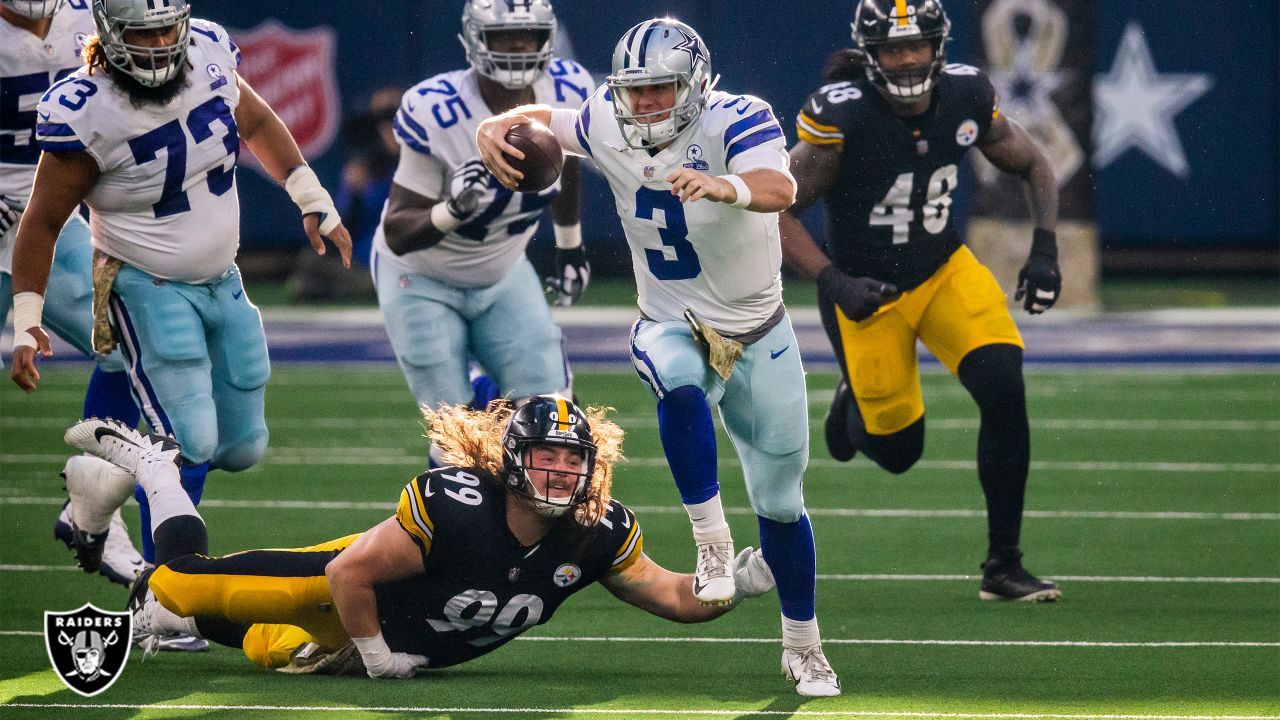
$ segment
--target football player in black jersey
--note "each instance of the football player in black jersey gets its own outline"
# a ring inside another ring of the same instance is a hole
[[[549,618],[570,595],[597,581],[622,600],[661,617],[681,622],[709,621],[731,608],[704,605],[693,596],[691,575],[667,571],[643,553],[643,535],[632,511],[610,497],[612,465],[620,456],[622,431],[598,408],[583,409],[557,396],[533,396],[513,409],[503,404],[483,413],[458,406],[425,411],[433,439],[453,464],[418,476],[403,488],[395,515],[365,532],[311,547],[286,550],[256,550],[209,558],[206,527],[181,487],[175,462],[179,447],[168,437],[145,435],[112,420],[84,420],[67,432],[67,441],[128,471],[71,494],[78,510],[103,511],[128,497],[122,486],[136,478],[150,497],[158,566],[135,582],[130,602],[135,640],[149,652],[155,637],[179,630],[242,649],[253,662],[265,667],[289,667],[292,671],[357,672],[380,678],[410,678],[423,669],[447,667],[486,654]],[[773,578],[760,553],[748,548],[736,558],[737,601],[773,589]]]
[[[856,49],[835,53],[825,65],[827,83],[807,99],[797,116],[799,141],[791,151],[791,169],[799,184],[797,201],[781,220],[783,253],[788,265],[818,282],[821,315],[843,373],[824,427],[828,448],[835,459],[848,462],[859,450],[893,474],[905,472],[922,456],[925,422],[915,347],[919,338],[971,394],[979,406],[978,474],[987,501],[989,546],[979,597],[1043,602],[1061,597],[1056,584],[1038,579],[1022,567],[1019,540],[1029,458],[1029,434],[1022,369],[1023,342],[995,278],[962,243],[949,214],[960,161],[975,146],[994,166],[1024,181],[1036,228],[1015,296],[1032,315],[1052,307],[1061,288],[1056,249],[1057,186],[1049,159],[1021,125],[1001,113],[992,84],[978,68],[944,63],[950,25],[939,0],[859,0],[852,26]],[[820,198],[826,199],[828,235],[824,253],[800,223],[798,215]]]

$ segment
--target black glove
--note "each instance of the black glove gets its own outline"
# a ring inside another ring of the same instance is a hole
[[[859,322],[872,316],[880,306],[896,297],[900,293],[895,285],[867,277],[852,277],[837,269],[833,264],[823,269],[816,278],[820,296],[829,301],[834,302],[849,319]]]
[[[480,158],[472,158],[455,169],[451,175],[450,186],[450,195],[446,207],[451,214],[460,220],[466,220],[479,211],[481,201],[487,192],[491,175]]]
[[[568,306],[573,304],[581,297],[590,280],[590,264],[587,258],[584,246],[580,245],[571,249],[557,248],[555,254],[556,276],[545,278],[548,290],[553,290],[558,294],[554,304],[558,306]]]
[[[0,236],[5,235],[11,229],[18,225],[22,213],[18,201],[7,196],[0,194]]]
[[[1056,235],[1053,231],[1036,228],[1034,232],[1032,246],[1027,262],[1019,273],[1015,301],[1024,300],[1024,309],[1031,314],[1040,314],[1054,305],[1061,291],[1061,276],[1057,261]]]

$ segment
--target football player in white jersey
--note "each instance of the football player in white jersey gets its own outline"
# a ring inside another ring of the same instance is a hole
[[[176,436],[183,444],[183,485],[197,503],[209,468],[242,471],[260,460],[268,444],[263,401],[269,366],[260,314],[246,297],[234,259],[239,243],[239,207],[234,172],[242,140],[301,208],[304,228],[317,252],[324,253],[326,235],[349,264],[350,240],[329,196],[305,162],[286,126],[236,71],[240,53],[224,29],[212,22],[191,19],[187,0],[94,0],[92,10],[97,33],[84,48],[85,66],[52,86],[39,101],[36,137],[42,150],[31,196],[18,232],[13,261],[14,316],[17,329],[11,376],[28,393],[37,389],[36,354],[52,355],[42,323],[44,295],[58,232],[80,201],[90,206],[98,319],[94,332],[111,330],[123,350],[134,395],[151,429]],[[144,530],[150,525],[146,494],[139,494]],[[143,535],[143,555],[153,555],[148,532]],[[103,528],[79,527],[82,532],[100,534]]]
[[[517,108],[482,124],[477,135],[481,156],[500,182],[509,186],[522,176],[501,155],[524,156],[504,139],[509,128],[533,120],[550,126],[566,153],[591,158],[610,183],[633,257],[641,314],[632,331],[632,363],[657,398],[659,427],[665,453],[693,526],[698,556],[693,590],[702,602],[722,602],[733,595],[733,549],[719,494],[714,433],[709,405],[718,405],[723,424],[740,457],[751,504],[758,517],[762,550],[776,577],[782,608],[783,667],[801,695],[839,695],[839,680],[823,655],[814,606],[816,562],[812,531],[803,503],[802,478],[808,459],[807,400],[799,350],[781,295],[778,217],[794,200],[795,182],[789,172],[783,133],[767,102],[715,90],[707,48],[693,28],[666,17],[642,22],[627,32],[615,47],[610,77],[577,111],[535,106]]]
[[[587,286],[589,268],[581,241],[579,163],[568,159],[560,181],[539,193],[516,193],[498,184],[480,161],[474,134],[480,122],[495,113],[535,102],[566,108],[579,106],[594,86],[589,74],[574,62],[551,55],[557,23],[549,0],[508,3],[468,0],[463,7],[461,39],[470,68],[436,75],[406,91],[393,128],[402,149],[381,225],[375,233],[371,267],[391,343],[410,389],[420,406],[466,403],[474,399],[467,364],[472,357],[489,373],[502,395],[570,393],[571,377],[562,347],[562,334],[551,317],[538,276],[524,253],[546,206],[550,204],[556,240],[558,304],[572,304]]]
[[[0,328],[5,324],[11,305],[11,259],[18,222],[29,197],[40,151],[36,138],[36,103],[50,85],[79,68],[82,47],[95,28],[85,0],[0,0],[0,97],[13,99],[0,103]],[[84,416],[116,417],[135,426],[140,415],[132,398],[121,352],[97,355],[92,351],[91,256],[88,225],[74,212],[61,229],[50,276],[45,315],[47,327],[97,363],[85,394]],[[145,564],[129,538],[127,529],[117,512],[106,537],[78,538],[84,549],[82,563],[87,571],[97,571],[112,581],[127,585]],[[86,455],[69,459],[63,469],[63,475],[96,475],[107,468]],[[65,505],[54,525],[55,537],[73,548],[77,542],[69,507]]]

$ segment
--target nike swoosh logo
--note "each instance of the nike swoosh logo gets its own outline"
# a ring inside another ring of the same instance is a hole
[[[430,488],[430,480],[429,478],[423,482],[423,493],[424,499],[432,496],[435,494]]]
[[[823,109],[822,105],[818,103],[816,99],[811,100],[811,104],[815,112],[821,113]]]
[[[95,440],[101,442],[102,438],[107,437],[113,437],[124,443],[136,446],[136,444],[118,432],[108,427],[99,427],[95,432]]]
[[[705,585],[699,582],[696,576],[695,577],[693,582],[694,594],[700,593],[704,589]]]
[[[40,112],[39,115],[41,121],[47,121],[49,120],[51,116],[47,113]]]
[[[745,114],[751,107],[749,104],[747,104],[736,110],[737,114],[741,116]]]
[[[784,353],[789,349],[789,345],[782,349],[775,352],[771,351],[770,356],[771,359],[776,359]]]
[[[243,294],[243,289],[233,292],[233,298],[235,299],[239,299]]]
[[[874,19],[864,19],[863,24],[868,27],[872,27],[876,25],[877,21]]]

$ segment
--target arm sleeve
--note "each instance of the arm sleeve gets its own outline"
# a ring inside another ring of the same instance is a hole
[[[447,188],[449,169],[443,162],[435,156],[418,152],[406,145],[402,145],[398,162],[393,178],[394,183],[425,197],[439,200],[447,196]]]
[[[430,482],[430,474],[424,474],[411,480],[401,492],[395,516],[401,527],[420,548],[424,564],[430,551],[434,535],[435,526],[427,511],[426,497],[421,488]]]

